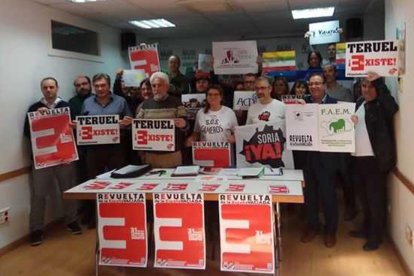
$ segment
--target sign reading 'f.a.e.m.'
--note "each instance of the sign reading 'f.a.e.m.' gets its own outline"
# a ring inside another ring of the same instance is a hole
[[[119,115],[101,115],[97,116],[76,116],[77,126],[76,130],[77,134],[77,144],[80,145],[103,144],[115,144],[120,143],[120,134],[119,119]]]
[[[154,267],[173,268],[205,269],[206,258],[205,253],[204,209],[203,198],[203,194],[195,193],[153,193],[154,219],[154,230],[155,250]]]
[[[219,208],[221,263],[221,271],[228,271],[251,272],[262,273],[273,273],[275,268],[274,255],[271,195],[257,194],[219,194]]]
[[[367,76],[368,72],[374,72],[381,76],[398,76],[398,41],[388,40],[384,40],[382,41],[367,41],[347,43],[346,46],[346,77],[362,77]]]
[[[133,150],[163,151],[175,151],[175,125],[173,119],[135,119],[132,124],[133,146]]]
[[[141,193],[99,193],[97,197],[98,231],[99,247],[100,251],[99,262],[100,265],[137,267],[146,267],[147,263],[147,240],[146,215],[145,194]]]
[[[28,117],[31,135],[30,134],[35,169],[39,169],[67,163],[78,159],[78,155],[72,129],[69,125],[70,117],[70,109],[67,107],[63,108],[51,109],[46,110],[41,113],[37,111],[28,113]]]

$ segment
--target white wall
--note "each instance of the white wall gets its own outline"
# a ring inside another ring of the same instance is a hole
[[[395,124],[396,128],[397,146],[398,162],[397,166],[402,173],[409,179],[411,183],[414,183],[414,172],[413,168],[414,158],[414,145],[413,143],[414,131],[412,120],[414,116],[414,111],[412,107],[414,102],[414,94],[412,90],[414,86],[414,47],[414,39],[413,35],[414,23],[414,1],[410,0],[385,0],[385,33],[386,39],[396,39],[396,28],[400,28],[405,21],[407,34],[406,47],[406,59],[407,63],[406,70],[406,75],[401,77],[403,85],[401,92],[393,91],[398,94],[400,110],[396,117]],[[414,275],[414,248],[409,246],[405,239],[405,228],[407,224],[414,230],[414,195],[395,177],[391,177],[391,183],[389,183],[391,215],[390,224],[391,235],[406,262],[409,266],[412,274]],[[388,84],[396,90],[398,90],[398,85],[395,79],[388,79]]]
[[[39,82],[41,78],[51,75],[57,78],[60,85],[60,95],[65,99],[69,99],[73,94],[73,78],[80,74],[92,75],[99,72],[105,72],[113,75],[117,68],[125,68],[127,64],[120,51],[120,31],[56,10],[31,2],[23,0],[2,0],[0,6],[0,58],[1,62],[0,71],[0,124],[1,128],[0,135],[0,174],[21,168],[29,164],[27,151],[22,137],[23,123],[28,106],[41,97]],[[27,175],[7,181],[0,182],[0,208],[10,207],[10,222],[6,225],[0,225],[0,248],[27,234],[28,228],[29,192]],[[98,32],[101,45],[101,56],[97,58],[98,62],[50,55],[65,55],[65,52],[53,51],[51,47],[51,19],[85,28]]]

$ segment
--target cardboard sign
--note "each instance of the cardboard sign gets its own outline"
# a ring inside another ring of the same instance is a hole
[[[255,91],[236,91],[234,92],[233,105],[233,110],[245,110],[247,111],[251,105],[257,102],[257,98],[256,93]]]
[[[39,169],[63,164],[78,160],[78,154],[72,129],[69,125],[70,119],[70,109],[66,106],[65,108],[49,109],[42,114],[39,112],[28,112],[28,118],[30,126],[32,151],[35,169]]]
[[[300,100],[303,100],[303,96],[297,95],[282,95],[281,98],[282,102],[286,104],[296,104],[300,103]]]
[[[257,57],[258,57],[257,45],[257,41],[232,41],[230,42],[214,42],[212,43],[214,62],[214,70],[215,74],[220,75],[246,74],[249,73],[257,73],[258,71]]]
[[[345,69],[346,73],[346,77],[366,77],[368,72],[374,72],[381,76],[398,76],[399,59],[398,56],[398,41],[390,40],[385,40],[381,41],[366,41],[347,43],[346,46],[346,64]]]
[[[217,167],[226,168],[231,166],[231,147],[230,143],[226,142],[193,142],[192,148],[192,152],[193,164],[205,167]]]
[[[160,65],[158,51],[157,44],[145,44],[139,46],[133,47],[129,47],[128,50],[131,69],[140,70],[144,70],[146,77],[151,77],[152,73],[160,71]]]
[[[321,151],[330,152],[354,152],[355,148],[355,138],[354,125],[350,119],[355,109],[355,103],[341,103],[339,104],[326,104],[286,105],[286,126],[287,148],[291,150]]]
[[[206,254],[204,222],[204,212],[203,195],[199,194],[153,193],[154,219],[155,254],[154,263],[154,267],[171,268],[205,269],[206,259]]]
[[[224,271],[256,273],[274,273],[275,266],[274,257],[273,214],[270,195],[257,195],[247,194],[243,195],[237,194],[219,194],[219,201],[220,245],[221,253],[221,270]]]
[[[133,146],[134,150],[161,151],[175,151],[175,125],[173,119],[135,119],[132,124]]]
[[[339,20],[333,20],[335,21],[331,21],[314,23],[309,24],[309,34],[310,32],[309,42],[311,45],[324,44],[335,42],[339,42],[340,40],[340,33]]]
[[[110,266],[146,267],[147,263],[147,239],[145,194],[141,193],[107,193],[105,194],[97,194],[97,208],[98,224],[97,228],[98,234],[100,255],[99,253],[99,264]]]
[[[77,145],[106,144],[116,144],[120,143],[120,136],[119,115],[101,115],[97,116],[76,116],[77,124],[76,132],[77,138]]]
[[[277,51],[273,52],[265,52],[262,54],[263,60],[263,65],[262,65],[264,74],[265,73],[272,72],[294,71],[296,70],[296,66],[295,57],[296,56],[295,51]]]

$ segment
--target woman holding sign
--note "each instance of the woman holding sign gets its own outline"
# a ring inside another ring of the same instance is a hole
[[[187,139],[187,146],[191,146],[192,142],[197,141],[220,142],[226,142],[235,143],[233,132],[234,127],[238,126],[236,115],[232,109],[222,105],[222,103],[224,96],[224,91],[220,86],[216,85],[210,87],[206,94],[207,103],[204,109],[199,110],[196,116],[194,130],[193,134]]]

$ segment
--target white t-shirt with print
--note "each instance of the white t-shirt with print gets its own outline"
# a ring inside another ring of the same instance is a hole
[[[228,138],[231,134],[231,129],[238,125],[236,116],[233,110],[225,106],[221,106],[221,109],[217,111],[210,110],[206,113],[204,113],[204,109],[200,109],[196,116],[195,122],[194,131],[200,134],[200,141],[219,142],[227,142]]]
[[[249,107],[248,112],[246,124],[253,124],[263,122],[276,122],[280,121],[284,122],[285,118],[285,104],[277,100],[273,99],[269,104],[262,105],[259,101]]]

